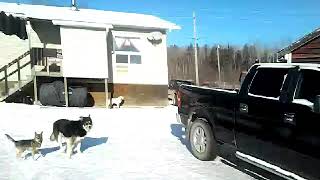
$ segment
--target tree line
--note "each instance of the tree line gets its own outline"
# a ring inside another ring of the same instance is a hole
[[[239,76],[241,72],[246,71],[250,68],[250,66],[257,62],[275,62],[277,58],[276,53],[279,50],[275,48],[264,47],[257,45],[246,44],[241,47],[231,45],[226,45],[221,46],[213,45],[215,46],[204,45],[200,47],[197,45],[198,59],[199,79],[200,85],[216,86],[220,83],[235,85],[239,85]],[[194,47],[191,43],[189,46],[180,47],[175,45],[168,47],[168,62],[169,80],[176,79],[191,80],[195,83],[195,66]],[[218,62],[218,54],[219,52],[220,72],[220,81],[219,83]]]

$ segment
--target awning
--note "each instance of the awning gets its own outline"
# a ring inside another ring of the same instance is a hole
[[[6,35],[15,35],[24,40],[27,39],[28,39],[26,28],[26,20],[22,19],[18,17],[15,17],[11,15],[6,15],[6,13],[2,11],[0,13],[0,31],[4,33]]]

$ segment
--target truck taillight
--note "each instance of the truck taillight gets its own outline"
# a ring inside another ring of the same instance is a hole
[[[179,90],[177,93],[177,104],[178,108],[181,108],[181,93]]]

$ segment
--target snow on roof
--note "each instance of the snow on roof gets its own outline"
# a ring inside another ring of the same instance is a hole
[[[13,15],[21,17],[48,20],[67,21],[74,22],[93,23],[104,24],[122,27],[133,27],[157,29],[164,29],[175,30],[181,29],[180,26],[152,15],[146,15],[142,14],[130,13],[108,11],[89,9],[80,9],[77,11],[71,9],[71,7],[59,7],[39,5],[33,5],[10,3],[6,3],[0,2],[0,10]]]
[[[284,48],[279,51],[278,52],[279,56],[284,56],[284,55],[294,51],[295,50],[299,48],[309,42],[315,39],[316,38],[320,37],[320,28],[317,29],[313,31],[314,32],[309,33],[301,38],[295,42]]]

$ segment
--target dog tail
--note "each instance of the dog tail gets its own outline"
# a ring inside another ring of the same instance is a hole
[[[52,133],[50,137],[51,142],[52,141],[56,140],[55,135],[54,137],[54,133]]]
[[[15,141],[10,135],[6,134],[5,134],[8,139],[14,143],[15,143]]]
[[[58,139],[58,135],[59,133],[55,123],[54,123],[53,127],[53,131],[50,137],[50,140],[53,141],[57,141]]]

